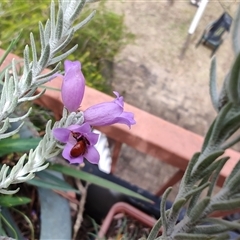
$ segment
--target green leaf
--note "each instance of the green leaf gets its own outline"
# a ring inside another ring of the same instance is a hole
[[[89,173],[79,170],[77,170],[71,167],[65,166],[59,164],[49,165],[48,169],[57,171],[69,176],[75,177],[75,178],[83,180],[105,188],[113,190],[117,192],[125,194],[129,196],[141,199],[146,201],[151,202],[152,201],[148,199],[137,193],[119,185]]]
[[[231,71],[230,75],[230,79],[228,83],[228,95],[232,102],[236,104],[240,103],[239,102],[239,92],[238,94],[240,75],[240,52],[239,52],[234,63],[232,68]]]
[[[9,222],[9,225],[5,223],[4,225],[4,221],[2,221],[3,225],[2,223],[3,226],[2,226],[7,233],[7,235],[5,236],[11,237],[15,239],[21,240],[25,240],[25,239],[21,231],[18,226],[9,210],[9,208],[4,207],[2,208],[1,209],[1,217],[3,217],[8,224]],[[3,235],[2,233],[1,236]]]
[[[27,203],[31,202],[31,199],[24,197],[7,196],[3,195],[1,196],[0,197],[0,206],[5,207],[9,207],[21,205],[27,204]]]
[[[219,140],[219,136],[221,132],[223,126],[226,120],[226,117],[229,112],[230,111],[232,107],[232,103],[227,103],[227,104],[223,106],[214,122],[213,121],[213,126],[211,126],[209,130],[211,129],[211,136],[210,136],[208,141],[208,145],[215,145]]]
[[[194,169],[192,173],[192,176],[190,177],[195,178],[196,176],[196,179],[198,174],[199,176],[199,172],[201,172],[207,168],[219,157],[223,154],[224,154],[224,151],[222,150],[219,150],[215,151],[211,153],[203,159],[202,160],[198,165],[198,161],[195,165],[193,169]]]
[[[226,179],[223,185],[223,187],[227,186],[229,181],[232,179],[233,179],[233,178],[240,170],[240,161],[238,161],[236,165],[234,167],[230,174]]]
[[[27,182],[28,184],[43,188],[57,190],[66,191],[70,191],[78,193],[81,193],[63,180],[51,174],[46,171],[42,171],[37,173],[35,178],[28,181]]]
[[[240,203],[240,198],[236,198],[238,199],[231,199],[220,201],[222,202],[212,204],[212,206],[211,206],[214,211],[219,211],[217,210],[223,211],[234,210],[239,209]]]
[[[11,51],[12,51],[15,46],[19,40],[20,39],[22,30],[21,30],[17,37],[11,41],[11,42],[4,54],[0,59],[0,66],[1,66],[3,62]]]
[[[26,152],[30,150],[36,148],[41,139],[42,138],[25,138],[11,139],[7,138],[9,139],[2,139],[0,142],[0,157],[14,152]]]
[[[216,236],[212,235],[213,236],[205,234],[201,234],[185,233],[179,233],[178,235],[177,233],[174,239],[179,240],[215,240],[216,238]],[[227,239],[226,237],[225,239]]]
[[[204,212],[207,207],[208,206],[210,202],[210,198],[208,197],[206,197],[202,199],[199,203],[194,206],[189,214],[189,216],[190,220],[195,222],[196,221],[199,219]]]
[[[210,75],[210,85],[209,83],[210,90],[210,94],[211,100],[214,108],[218,113],[218,94],[216,80],[217,79],[216,72],[216,57],[214,56],[211,62]]]

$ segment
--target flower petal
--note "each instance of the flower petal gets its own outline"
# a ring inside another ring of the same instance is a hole
[[[64,76],[61,90],[62,98],[64,105],[70,112],[77,111],[82,101],[85,89],[85,79],[81,71],[81,65],[79,61],[72,62],[68,60],[67,59],[64,63],[65,69],[65,74]]]
[[[120,116],[123,110],[123,108],[119,105],[114,102],[104,102],[106,103],[101,103],[88,108],[88,109],[84,111],[84,119],[86,123],[87,121],[90,125],[95,126],[99,126],[110,125],[116,117]]]
[[[74,145],[73,145],[69,143],[67,143],[64,148],[62,154],[63,157],[69,161],[71,161],[72,157],[71,158],[70,152]]]
[[[57,128],[53,129],[53,134],[56,139],[61,142],[66,143],[68,142],[69,138],[69,136],[71,132],[69,129],[65,128]]]
[[[92,132],[88,133],[83,135],[88,139],[88,140],[90,143],[90,145],[94,145],[98,142],[99,136],[100,135]]]
[[[72,125],[68,127],[69,130],[75,132],[83,133],[87,133],[91,132],[91,125],[90,127],[89,123],[85,123],[81,125]]]
[[[83,156],[91,163],[94,164],[98,164],[99,160],[100,160],[100,156],[98,151],[94,148],[96,147],[90,146],[89,145],[87,153]]]
[[[72,158],[70,161],[71,164],[78,163],[79,164],[83,163],[84,159],[85,158],[81,155],[75,158]]]

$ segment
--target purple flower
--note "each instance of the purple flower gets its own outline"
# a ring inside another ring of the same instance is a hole
[[[124,105],[123,98],[121,95],[120,97],[118,92],[114,92],[115,96],[116,94],[116,99],[110,102],[108,102],[97,104],[91,107],[90,107],[84,111],[84,118],[85,122],[86,122],[93,126],[103,126],[110,125],[116,123],[122,123],[128,125],[130,128],[133,124],[137,123],[135,122],[133,113],[129,112],[124,112],[123,109]]]
[[[78,61],[71,62],[73,61],[66,60],[64,63],[65,74],[63,77],[63,81],[61,89],[62,98],[64,106],[71,112],[76,111],[77,111],[82,101],[85,89],[85,79],[81,71],[81,63]]]
[[[72,164],[73,163],[79,163],[79,164],[83,163],[84,158],[85,158],[90,162],[94,164],[98,164],[100,157],[99,152],[95,149],[94,145],[97,143],[99,135],[91,132],[91,128],[89,124],[87,123],[82,124],[84,125],[72,125],[66,128],[56,128],[53,130],[53,134],[56,139],[61,142],[66,144],[62,153],[62,156],[66,159]]]

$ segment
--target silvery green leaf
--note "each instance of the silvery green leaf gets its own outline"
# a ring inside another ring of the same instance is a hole
[[[26,45],[23,54],[24,52],[24,67],[23,71],[24,69],[23,75],[25,72],[29,72],[30,70],[30,64],[29,66],[30,60],[29,51],[29,47],[30,46]]]
[[[10,132],[6,133],[0,135],[0,139],[2,139],[10,137],[17,133],[18,133],[18,132],[23,125],[24,123],[23,121],[18,128]]]
[[[72,29],[69,33],[64,41],[57,47],[56,47],[54,51],[52,51],[53,56],[54,55],[58,52],[64,49],[71,41],[74,35],[74,30]]]
[[[175,235],[174,238],[176,240],[215,240],[214,236],[212,236],[205,234],[201,234],[185,233],[179,233]]]
[[[186,203],[187,199],[185,198],[180,198],[176,200],[175,200],[170,210],[169,209],[168,222],[167,231],[167,235],[170,235],[174,229],[175,226],[177,222],[179,215],[180,212],[185,203]]]
[[[192,174],[193,179],[197,173],[198,175],[198,172],[200,172],[204,170],[208,167],[219,157],[223,154],[224,154],[224,151],[222,150],[217,150],[219,151],[215,151],[210,154],[206,157],[199,163],[200,162],[196,162],[195,166],[193,167]]]
[[[192,170],[198,159],[200,155],[200,152],[198,152],[194,154],[191,160],[190,160],[186,170],[185,171],[184,175],[180,184],[180,187],[178,188],[182,189],[185,185],[189,185],[190,183],[194,181],[191,176]]]
[[[210,197],[211,196],[217,181],[219,176],[220,172],[225,164],[229,159],[229,157],[225,157],[221,159],[217,162],[219,163],[211,178],[211,180],[207,195],[208,196]]]
[[[50,46],[51,45],[47,44],[39,60],[39,65],[43,67],[47,66],[48,60],[49,62],[50,54]]]
[[[218,111],[220,111],[223,106],[227,103],[229,102],[228,89],[227,91],[228,87],[228,83],[230,78],[230,72],[228,72],[225,77],[223,83],[219,96],[218,103]]]
[[[44,32],[44,37],[46,45],[48,43],[50,43],[50,37],[51,33],[50,20],[48,19],[45,25]]]
[[[229,230],[232,230],[230,229],[226,226],[217,224],[212,224],[210,225],[202,226],[198,226],[193,229],[193,233],[202,234],[216,234],[223,233]],[[240,225],[238,226],[239,228],[240,226]]]
[[[190,202],[188,204],[187,211],[187,215],[189,215],[189,214],[192,210],[193,208],[197,203],[200,198],[201,192],[197,192],[193,195],[192,196]],[[198,186],[200,186],[208,182],[209,178],[208,174],[207,176],[204,177],[201,181]]]
[[[219,96],[218,98],[217,83],[215,82],[217,82],[216,65],[216,60],[215,55],[212,59],[211,63],[210,74],[210,85],[209,83],[210,91],[210,95],[213,106],[216,111],[218,111],[218,100]]]
[[[11,117],[7,118],[7,122],[11,122],[10,123],[14,122],[18,122],[23,120],[29,116],[32,110],[32,107],[29,108],[27,113],[19,117]],[[5,119],[3,122],[5,123]]]
[[[207,182],[199,186],[194,188],[193,186],[193,189],[186,194],[185,197],[187,199],[193,195],[196,194],[203,192],[201,191],[203,190],[209,186],[210,184],[210,182]]]
[[[30,33],[30,40],[31,44],[32,56],[33,71],[35,72],[37,68],[37,53],[36,46],[33,33]]]
[[[63,10],[60,8],[59,7],[58,13],[56,26],[55,33],[55,39],[59,40],[62,36],[63,28]]]
[[[51,1],[50,10],[50,30],[51,28],[50,39],[52,40],[54,39],[54,35],[56,27],[55,26],[55,2],[53,1]]]
[[[32,101],[40,97],[45,93],[46,89],[43,89],[41,92],[33,96],[29,97],[24,97],[18,100],[20,101],[18,101],[19,103],[23,102]]]
[[[52,70],[44,74],[42,74],[36,77],[36,80],[45,79],[49,79],[49,77],[51,77],[56,73],[57,73],[61,65],[61,62],[59,62]],[[38,86],[42,84],[37,83],[39,82],[37,80],[36,82]]]
[[[188,215],[191,220],[195,222],[196,220],[200,218],[204,211],[208,206],[210,202],[211,198],[207,197],[204,198],[195,206],[193,208],[189,214],[190,215]]]
[[[224,149],[225,150],[232,147],[237,143],[240,141],[240,135],[239,135],[235,137],[234,138],[229,140],[221,145],[221,149]]]
[[[240,161],[238,161],[236,165],[234,167],[230,174],[226,179],[223,185],[223,187],[227,186],[230,180],[232,180],[234,176],[240,172]]]
[[[219,143],[221,143],[229,139],[240,127],[240,112],[234,116],[230,119],[223,125],[218,137],[219,139]]]
[[[203,223],[214,224],[229,227],[227,228],[233,230],[236,229],[240,229],[240,222],[236,221],[232,221],[226,220],[219,218],[214,218],[208,217],[210,218],[206,218],[201,221]]]
[[[5,133],[3,132],[7,131],[7,129],[8,129],[10,125],[9,122],[9,118],[7,118],[3,121],[3,125],[0,129],[0,134]]]
[[[41,51],[42,49],[41,55],[43,51],[44,50],[46,45],[45,41],[44,32],[44,27],[42,23],[43,22],[39,22],[39,31],[40,37]]]
[[[73,27],[74,31],[75,32],[87,24],[94,16],[96,12],[97,11],[94,11],[87,16],[89,17],[87,17],[81,22]]]
[[[214,145],[215,143],[219,141],[219,139],[218,137],[220,132],[221,132],[223,124],[225,123],[226,116],[230,110],[232,106],[232,104],[231,103],[227,103],[220,111],[217,117],[214,122],[214,124],[212,128],[211,135],[208,142],[209,142],[208,145]]]
[[[165,237],[167,232],[168,226],[167,222],[166,209],[166,204],[167,198],[170,193],[172,189],[172,187],[169,187],[164,193],[162,197],[162,199],[160,205],[160,211],[162,222],[163,232],[162,236]]]
[[[14,190],[10,190],[2,189],[0,187],[0,193],[4,194],[8,195],[6,194],[12,195],[17,193],[20,189],[21,188],[18,188]]]
[[[72,53],[77,49],[78,45],[76,45],[69,50],[63,54],[54,58],[53,58],[49,61],[49,65],[51,65],[63,60],[64,59]]]
[[[162,225],[162,221],[161,217],[160,217],[155,224],[151,230],[150,234],[148,236],[147,240],[155,240],[155,239],[157,236],[159,232],[159,228],[160,229]]]
[[[240,101],[239,96],[239,88],[240,82],[239,84],[240,78],[240,51],[239,54],[237,56],[233,65],[230,73],[230,77],[227,88],[228,94],[229,97],[232,102],[236,104],[239,104]]]
[[[82,0],[78,2],[75,2],[77,5],[73,7],[75,8],[71,10],[74,10],[72,11],[71,12],[70,22],[76,21],[75,20],[78,16],[79,14],[82,10],[85,4],[86,0]],[[73,4],[74,2],[74,1],[72,2]]]
[[[211,208],[215,211],[219,211],[219,210],[221,211],[234,210],[239,208],[240,204],[240,198],[236,199],[234,199],[222,200],[221,202],[213,203],[211,204]]]

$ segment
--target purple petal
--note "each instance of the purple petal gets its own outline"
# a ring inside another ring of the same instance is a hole
[[[120,96],[120,94],[118,92],[114,91],[113,93],[115,94],[116,98],[114,101],[115,103],[119,105],[119,106],[123,108],[124,106],[124,100],[122,96]]]
[[[81,125],[72,125],[67,128],[70,130],[76,132],[83,133],[87,133],[91,132],[91,126],[87,123],[85,123]]]
[[[70,161],[72,158],[70,154],[70,152],[74,145],[73,145],[69,143],[67,143],[64,148],[62,154],[62,156],[66,159]]]
[[[62,98],[64,105],[70,112],[77,111],[82,101],[85,89],[85,79],[81,71],[81,65],[79,61],[72,62],[68,60],[67,59],[64,63],[65,69],[65,74],[64,76],[61,90]]]
[[[69,162],[72,164],[76,163],[80,164],[83,163],[84,158],[81,154],[80,156],[75,158],[71,158],[71,160]]]
[[[54,129],[53,130],[53,134],[56,139],[61,142],[66,143],[68,142],[70,133],[71,133],[69,129],[65,128],[56,128]]]
[[[84,134],[86,138],[87,138],[90,143],[90,145],[94,145],[98,142],[99,134],[98,134],[91,132],[90,133]]]
[[[75,61],[65,60],[64,62],[64,66],[65,72],[69,71],[70,70],[74,67],[82,69],[81,68],[81,63],[79,61]]]
[[[98,164],[99,160],[100,160],[100,156],[98,152],[95,148],[96,147],[90,146],[89,145],[87,153],[83,156],[91,163],[94,164]]]
[[[84,110],[84,118],[86,123],[87,121],[90,125],[95,126],[102,126],[112,124],[112,122],[116,117],[120,116],[123,111],[123,109],[120,105],[115,103],[116,102],[107,102],[99,104],[98,104],[88,108],[85,112]]]

